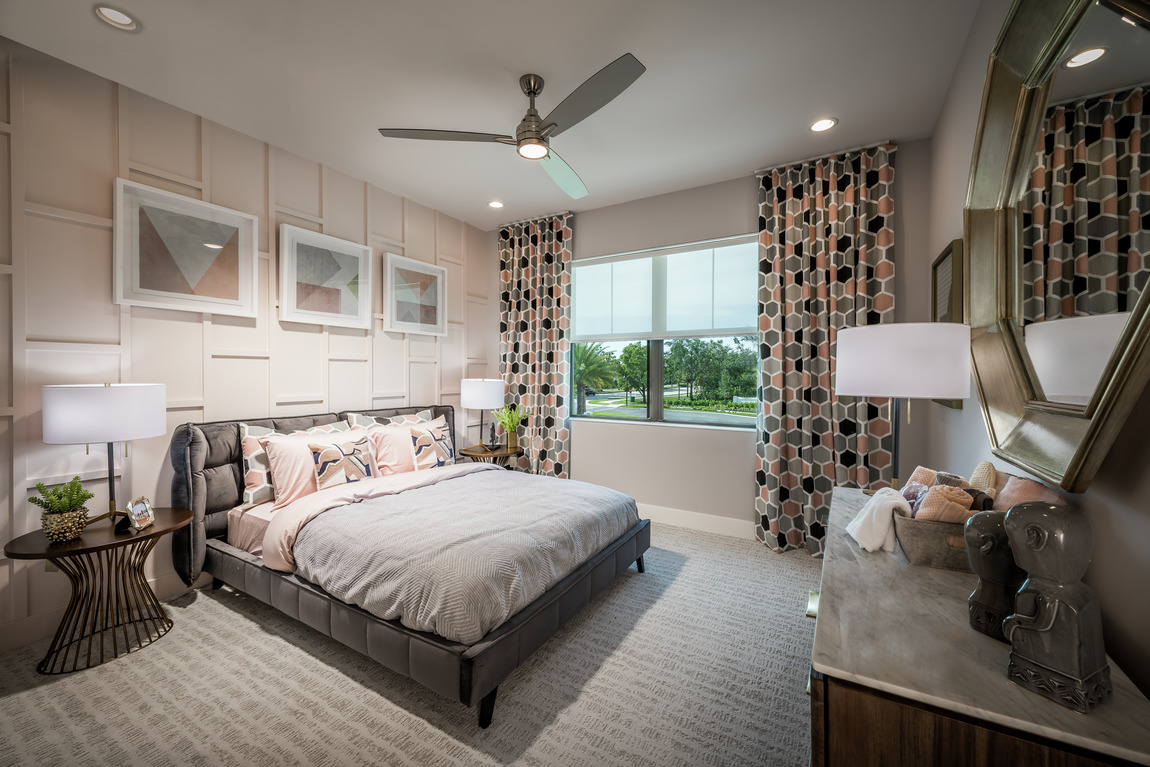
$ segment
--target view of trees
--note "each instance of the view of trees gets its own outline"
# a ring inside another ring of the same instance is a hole
[[[663,342],[664,386],[678,389],[680,396],[664,399],[664,407],[671,409],[682,407],[697,409],[743,409],[726,407],[736,397],[756,397],[758,362],[756,340],[752,335],[725,339],[679,339]],[[645,405],[648,397],[647,342],[632,342],[622,348],[618,356],[603,343],[572,344],[574,414],[586,413],[586,390],[610,390],[638,394],[635,405]]]
[[[576,400],[575,414],[586,413],[586,389],[591,388],[607,388],[613,385],[617,376],[618,364],[613,353],[607,350],[601,342],[572,344],[572,385]]]

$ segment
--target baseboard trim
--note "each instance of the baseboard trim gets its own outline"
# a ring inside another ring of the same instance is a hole
[[[755,539],[755,524],[749,520],[742,520],[642,503],[637,503],[639,516],[655,522],[706,532],[715,533],[745,539]]]

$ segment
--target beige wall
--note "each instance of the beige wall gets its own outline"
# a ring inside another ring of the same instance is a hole
[[[169,430],[183,422],[441,402],[458,406],[461,377],[492,375],[497,369],[497,278],[495,237],[440,213],[0,38],[0,344],[11,362],[0,378],[0,539],[4,541],[39,527],[38,515],[25,499],[32,484],[80,475],[97,495],[90,508],[107,508],[105,451],[41,443],[40,384],[118,381],[159,382],[167,386]],[[111,300],[113,181],[117,176],[250,213],[259,217],[259,317],[248,319],[114,305]],[[278,322],[276,264],[278,224],[287,223],[373,247],[374,322],[370,332]],[[386,251],[445,266],[448,274],[448,336],[441,338],[387,333],[382,330],[381,264]],[[0,560],[0,651],[47,636],[54,628],[68,595],[63,574],[46,572],[43,564]],[[167,436],[132,442],[128,459],[118,447],[119,500],[144,495],[160,506],[170,502]],[[161,596],[183,588],[170,565],[170,548],[161,544],[146,567]],[[478,412],[457,413],[457,427],[473,423],[472,441],[477,438]]]
[[[1095,535],[1094,559],[1085,580],[1099,596],[1103,611],[1104,634],[1108,653],[1145,693],[1150,694],[1150,601],[1145,594],[1145,584],[1150,583],[1150,476],[1150,446],[1145,437],[1150,428],[1150,392],[1145,393],[1087,492],[1071,499],[1088,517]],[[961,236],[963,209],[988,57],[1011,4],[1008,0],[983,0],[932,140],[932,154],[930,235],[933,252],[940,251],[951,239]],[[928,465],[967,474],[979,460],[993,460],[980,409],[972,400],[963,411],[934,410],[930,411]],[[1015,474],[1023,471],[997,459],[995,464]]]

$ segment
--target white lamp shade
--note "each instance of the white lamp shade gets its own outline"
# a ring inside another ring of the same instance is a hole
[[[896,323],[841,329],[837,334],[835,392],[840,396],[959,399],[970,397],[970,327],[956,323]]]
[[[1025,345],[1033,367],[1047,400],[1086,405],[1093,395],[1103,371],[1129,318],[1129,312],[1100,315],[1073,317],[1043,321],[1027,325],[1024,330]]]
[[[165,386],[161,384],[92,384],[88,385],[49,385],[42,388],[43,442],[50,444],[79,444],[126,441],[162,435],[167,431]]]
[[[487,379],[462,379],[460,405],[466,409],[477,409],[481,410],[499,408],[505,404],[505,382],[501,379]]]

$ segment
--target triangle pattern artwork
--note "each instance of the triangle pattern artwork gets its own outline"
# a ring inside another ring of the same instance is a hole
[[[415,323],[429,325],[437,325],[439,308],[437,303],[438,285],[438,276],[396,267],[394,272],[396,279],[393,291],[396,320],[406,323]]]
[[[239,228],[146,205],[139,205],[139,288],[146,290],[210,297],[236,301],[240,300],[239,259]]]
[[[353,318],[359,315],[359,277],[360,259],[356,256],[306,244],[301,243],[296,245],[296,305],[300,310]]]

